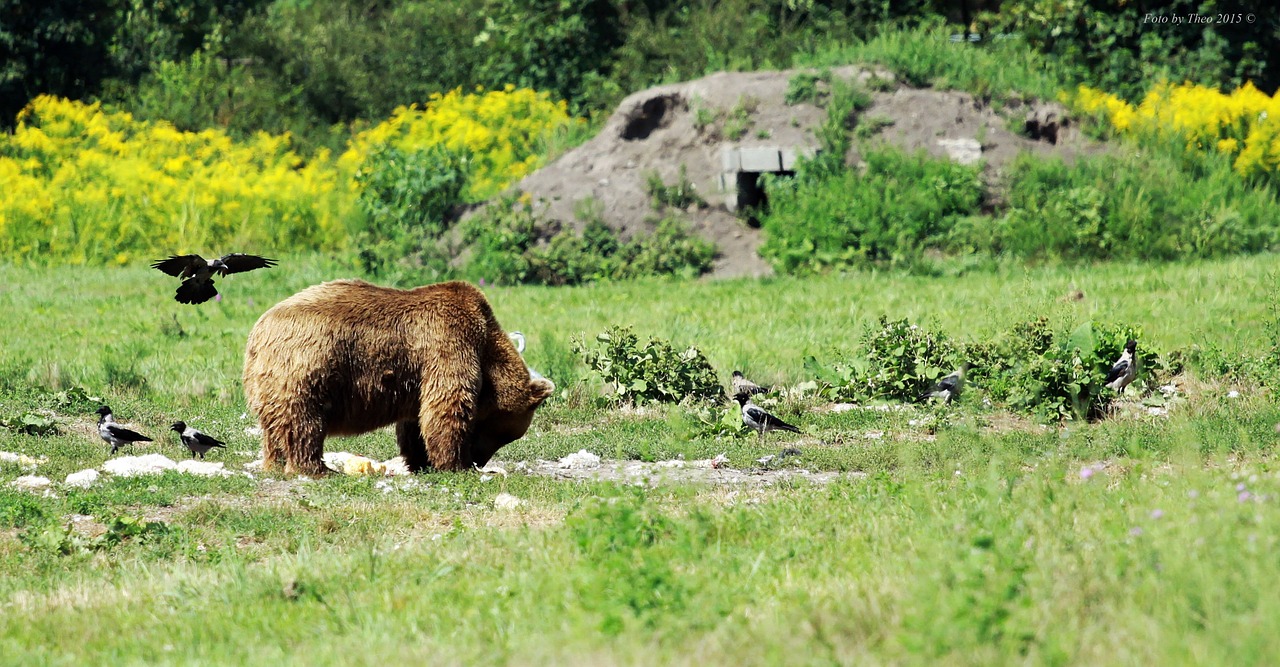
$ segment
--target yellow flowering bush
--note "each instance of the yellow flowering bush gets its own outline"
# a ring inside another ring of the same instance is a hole
[[[379,146],[389,146],[409,153],[441,145],[451,152],[468,158],[468,182],[461,196],[466,202],[479,202],[487,199],[541,166],[545,156],[538,150],[538,142],[545,134],[565,125],[584,122],[569,115],[565,101],[554,102],[547,93],[508,85],[504,89],[485,92],[481,87],[466,95],[458,88],[444,95],[434,94],[424,109],[413,106],[398,108],[388,120],[355,136],[339,161],[348,172],[355,173]]]
[[[1275,177],[1280,174],[1280,95],[1270,96],[1247,83],[1227,95],[1213,88],[1188,83],[1179,85],[1160,83],[1149,90],[1142,102],[1135,106],[1103,91],[1081,86],[1072,94],[1064,94],[1064,100],[1083,113],[1099,116],[1121,135],[1182,136],[1191,148],[1222,153],[1231,158],[1234,170],[1241,175]]]
[[[460,159],[440,167],[438,158],[424,157],[432,168],[457,169],[464,186],[448,195],[469,202],[483,201],[543,164],[538,142],[545,133],[573,122],[563,102],[552,102],[547,94],[509,86],[500,91],[435,95],[424,109],[401,107],[389,120],[356,135],[339,158],[324,150],[306,160],[293,151],[289,136],[261,133],[241,142],[216,129],[185,133],[164,122],[146,122],[90,104],[48,96],[37,97],[19,114],[14,132],[0,137],[0,259],[52,264],[122,264],[186,252],[333,250],[341,248],[368,226],[376,237],[385,231],[373,224],[369,203],[389,193],[366,194],[379,155],[440,156],[442,150]],[[390,192],[411,202],[412,193]]]
[[[344,244],[355,199],[327,153],[307,162],[291,150],[289,137],[261,133],[246,142],[236,142],[218,129],[184,133],[165,123],[138,122],[130,114],[106,112],[101,106],[40,95],[20,113],[14,133],[0,136],[0,258],[51,264],[126,263],[185,252],[272,251],[282,249],[334,249]]]

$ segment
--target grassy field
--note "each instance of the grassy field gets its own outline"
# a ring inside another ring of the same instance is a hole
[[[1267,664],[1280,649],[1278,542],[1280,472],[1273,452],[1280,406],[1264,389],[1201,375],[1183,376],[1167,417],[1150,415],[1133,397],[1119,416],[1098,424],[1050,428],[984,405],[976,391],[952,409],[834,410],[811,397],[784,399],[771,408],[807,431],[760,444],[753,435],[718,435],[685,408],[622,411],[603,405],[569,341],[618,324],[704,350],[724,380],[737,367],[760,382],[803,383],[805,355],[829,360],[853,349],[863,328],[881,315],[938,324],[960,340],[980,340],[1042,313],[1064,327],[1090,319],[1141,326],[1145,342],[1165,352],[1198,344],[1255,354],[1269,344],[1275,256],[1194,264],[1007,268],[946,278],[863,273],[815,278],[486,289],[501,323],[528,335],[527,360],[564,390],[539,412],[529,435],[498,452],[511,475],[441,474],[387,480],[335,477],[304,482],[267,476],[109,478],[86,490],[61,486],[65,474],[104,463],[108,450],[91,429],[97,404],[68,389],[80,387],[159,442],[130,452],[185,456],[167,425],[179,418],[229,441],[229,450],[209,455],[236,471],[257,455],[238,380],[245,337],[261,311],[305,286],[351,272],[319,256],[285,258],[277,268],[220,280],[223,300],[192,308],[172,301],[174,280],[146,267],[62,269],[0,268],[0,320],[9,323],[0,356],[0,418],[52,409],[62,433],[38,438],[0,428],[0,450],[47,458],[35,472],[55,481],[50,497],[10,487],[22,468],[0,462],[0,662],[16,664],[384,664],[392,659],[447,664],[992,664]],[[611,460],[705,459],[726,452],[733,468],[748,470],[784,443],[803,450],[786,467],[845,473],[830,484],[649,485],[564,480],[515,472],[515,465],[586,449]],[[389,432],[330,442],[328,447],[387,458],[396,451]],[[526,501],[515,511],[494,506],[501,492]]]

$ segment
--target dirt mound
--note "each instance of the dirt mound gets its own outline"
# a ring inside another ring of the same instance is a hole
[[[698,80],[656,87],[627,96],[597,136],[521,181],[516,187],[545,202],[547,215],[568,225],[584,224],[574,218],[578,202],[593,197],[606,223],[626,236],[653,228],[656,216],[646,184],[653,173],[669,186],[679,182],[682,170],[707,204],[691,206],[684,213],[694,230],[717,243],[721,253],[712,271],[718,277],[768,275],[772,268],[757,255],[761,232],[738,218],[734,211],[745,187],[752,187],[756,172],[789,170],[788,158],[812,153],[820,146],[815,133],[826,117],[826,110],[810,103],[787,104],[784,99],[790,79],[802,70],[713,74]],[[1097,145],[1084,139],[1057,105],[1040,103],[1006,108],[1002,115],[967,93],[902,87],[874,94],[874,104],[859,117],[883,126],[877,137],[911,151],[922,149],[961,161],[983,159],[990,177],[1021,151],[1062,154],[1068,160],[1083,151],[1097,151]],[[868,80],[872,72],[847,66],[832,70],[833,78]],[[859,164],[856,146],[847,157],[850,164]],[[1009,126],[1024,128],[1030,137],[1009,131]],[[876,77],[893,80],[888,72],[875,72]],[[752,178],[735,181],[735,173]]]

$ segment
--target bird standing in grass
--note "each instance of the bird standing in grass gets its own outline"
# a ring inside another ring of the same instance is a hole
[[[153,439],[118,425],[114,422],[112,410],[105,405],[96,410],[100,417],[98,423],[98,431],[101,438],[112,446],[111,454],[115,454],[121,446],[138,442],[151,442]]]
[[[199,431],[182,421],[178,421],[171,425],[171,430],[179,433],[181,441],[189,450],[193,458],[198,454],[203,461],[206,452],[213,448],[225,448],[225,443]]]
[[[1120,394],[1136,377],[1137,369],[1136,356],[1136,340],[1131,339],[1127,342],[1121,355],[1111,368],[1105,380],[1105,386]]]
[[[182,278],[183,282],[177,287],[175,298],[178,302],[188,304],[199,304],[216,297],[218,292],[213,283],[213,276],[218,275],[225,276],[229,274],[276,266],[276,260],[253,255],[233,253],[214,259],[207,260],[199,255],[175,255],[163,260],[155,260],[150,266],[169,275]]]
[[[734,398],[741,406],[744,424],[756,430],[761,440],[763,440],[767,432],[779,430],[797,433],[802,433],[798,428],[786,422],[767,412],[752,402],[749,395],[745,393],[737,393]]]
[[[965,375],[971,366],[970,362],[965,362],[956,370],[941,379],[920,396],[919,401],[924,401],[934,398],[940,399],[945,403],[949,403],[959,395],[963,387]]]
[[[745,378],[740,371],[735,370],[732,374],[732,382],[731,380],[732,391],[735,396],[739,394],[744,394],[748,396],[765,393],[769,391],[769,387],[763,387]]]

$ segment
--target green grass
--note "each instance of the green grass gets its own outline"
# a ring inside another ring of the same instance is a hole
[[[985,44],[968,44],[949,40],[955,29],[947,26],[926,26],[913,29],[889,29],[868,40],[826,47],[795,57],[797,67],[830,67],[849,64],[879,65],[893,72],[902,81],[912,86],[963,90],[999,103],[1009,97],[1052,100],[1071,82],[1066,72],[1054,62],[1029,48],[1017,38],[998,39]]]
[[[498,452],[512,475],[487,479],[471,472],[382,480],[336,477],[303,482],[266,476],[109,478],[84,491],[57,485],[68,472],[101,465],[108,453],[91,429],[93,402],[52,393],[77,384],[112,404],[119,416],[160,441],[131,451],[186,456],[166,425],[179,417],[228,440],[229,449],[209,455],[235,471],[257,455],[238,381],[245,337],[261,311],[305,286],[349,273],[326,257],[285,257],[278,268],[219,280],[224,300],[189,308],[171,300],[175,281],[145,267],[62,269],[0,267],[0,319],[10,323],[0,355],[0,416],[52,408],[63,433],[41,438],[0,430],[0,449],[48,458],[36,472],[56,481],[52,498],[15,490],[8,483],[25,471],[0,463],[0,655],[13,664],[381,664],[404,661],[450,664],[978,664],[1267,664],[1280,648],[1276,595],[1280,475],[1274,451],[1280,407],[1264,389],[1241,385],[1238,399],[1215,377],[1186,378],[1186,395],[1165,419],[1140,413],[1062,429],[1040,427],[983,404],[976,392],[954,407],[832,412],[812,397],[787,397],[769,407],[807,431],[759,444],[754,436],[727,434],[683,407],[657,407],[637,414],[603,406],[568,341],[618,324],[704,350],[724,380],[737,367],[762,384],[805,382],[804,356],[830,359],[853,348],[864,327],[881,315],[937,322],[959,340],[981,340],[1035,315],[1133,324],[1162,351],[1208,342],[1256,354],[1268,341],[1274,255],[1184,264],[1013,267],[940,279],[883,272],[749,281],[647,281],[566,288],[502,287],[485,290],[504,326],[527,334],[529,363],[566,389],[539,412],[529,435]],[[514,465],[586,449],[611,460],[728,457],[730,466],[748,470],[785,444],[802,448],[786,467],[853,473],[827,485],[792,482],[737,487],[573,481],[520,473]],[[328,448],[391,457],[394,438],[385,431],[330,443]],[[515,512],[493,507],[499,492],[528,501]],[[133,535],[131,519],[160,525]],[[703,416],[719,422],[731,408],[721,406]]]

